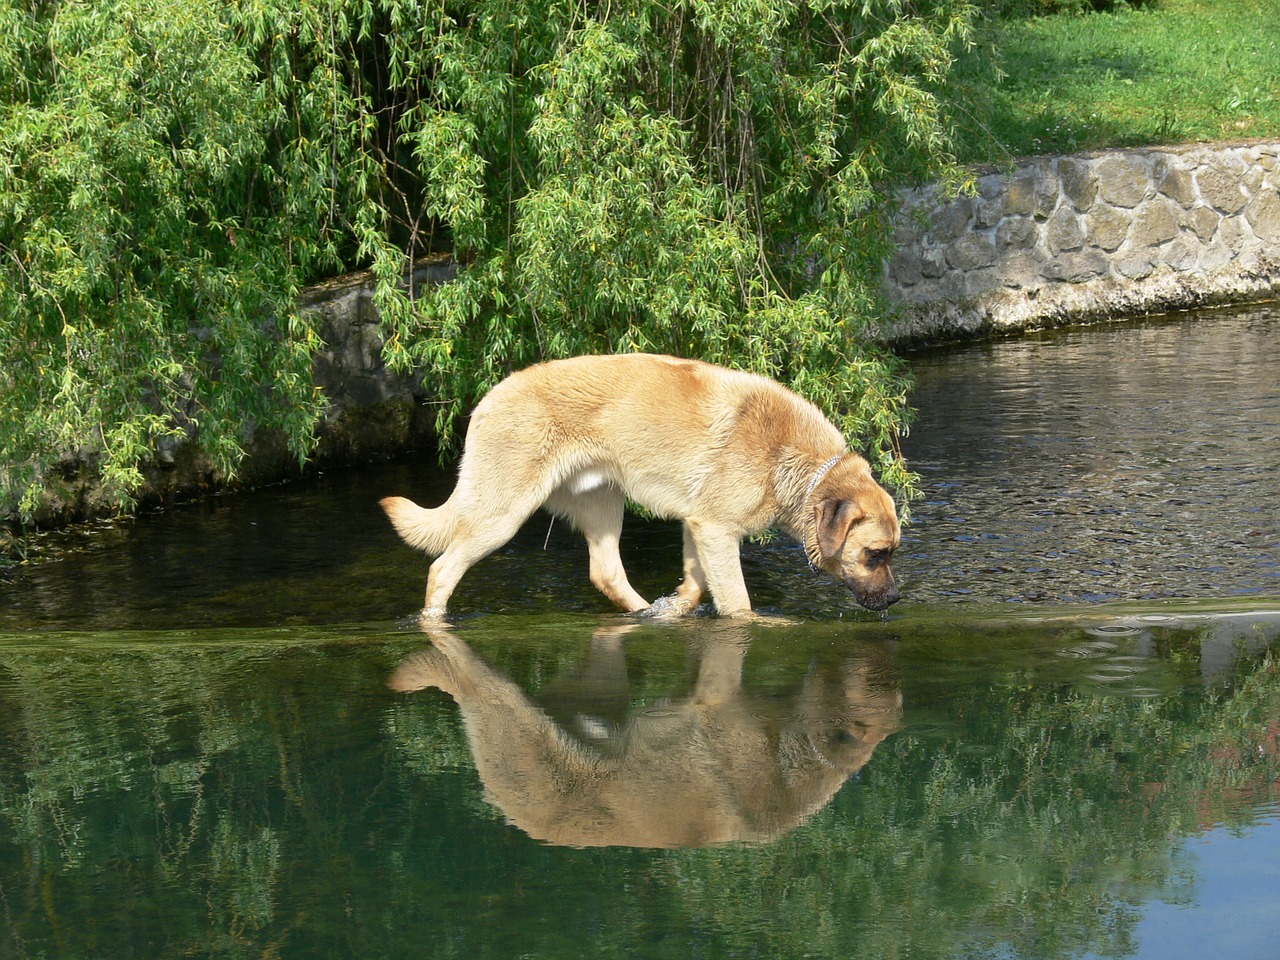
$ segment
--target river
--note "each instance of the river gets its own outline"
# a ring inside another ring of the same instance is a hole
[[[375,505],[387,493],[442,500],[452,483],[447,471],[409,462],[362,468],[40,537],[28,564],[0,569],[0,957],[656,957],[1197,958],[1212,952],[1243,960],[1270,960],[1280,935],[1280,667],[1280,307],[1264,305],[949,348],[913,356],[919,419],[905,445],[925,491],[895,562],[904,599],[884,617],[858,609],[843,588],[808,569],[794,543],[747,544],[743,563],[755,603],[776,619],[748,626],[701,616],[681,624],[637,623],[612,612],[587,581],[585,550],[571,532],[538,517],[510,545],[469,572],[454,598],[455,626],[425,636],[414,627],[427,561],[399,544]],[[680,537],[675,525],[628,519],[623,554],[638,590],[656,596],[678,581]]]

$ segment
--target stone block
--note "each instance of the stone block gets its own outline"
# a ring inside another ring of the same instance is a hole
[[[1048,219],[1059,206],[1061,194],[1056,179],[1037,179],[1032,213],[1035,219],[1042,222]]]
[[[1154,263],[1150,256],[1143,254],[1136,254],[1120,258],[1114,262],[1113,269],[1118,275],[1131,280],[1138,280],[1150,276],[1154,269]]]
[[[1231,262],[1234,258],[1230,250],[1220,243],[1211,243],[1201,246],[1194,270],[1201,273],[1214,273],[1221,269]]]
[[[343,342],[340,351],[337,355],[336,369],[347,375],[367,369],[365,365],[365,350],[359,333],[362,327],[355,327],[356,333]]]
[[[1016,289],[1033,288],[1038,286],[1040,282],[1039,270],[1041,263],[1034,256],[1026,252],[1016,252],[1001,258],[998,266],[998,270],[1002,285],[1007,288]]]
[[[991,239],[981,234],[966,234],[948,247],[945,261],[954,269],[964,271],[975,270],[991,266],[996,262],[996,249]]]
[[[972,198],[961,197],[941,206],[933,212],[930,218],[929,236],[937,243],[948,243],[962,236],[965,232],[972,218],[973,208]]]
[[[1005,212],[1005,205],[1001,197],[991,199],[978,199],[974,205],[974,227],[981,229],[997,226],[1004,218]]]
[[[1179,272],[1187,271],[1195,268],[1199,259],[1200,245],[1191,239],[1189,235],[1176,237],[1166,244],[1160,251],[1160,261],[1164,264]]]
[[[1152,200],[1137,212],[1130,233],[1130,243],[1145,246],[1157,246],[1171,240],[1180,233],[1178,209],[1169,199],[1157,198]]]
[[[900,215],[894,223],[893,236],[893,241],[896,246],[901,247],[917,243],[924,232],[916,221],[915,216],[915,210],[908,210],[904,215]]]
[[[920,257],[920,270],[923,278],[936,279],[943,277],[947,272],[946,258],[942,249],[938,248],[931,248],[922,251]]]
[[[1222,216],[1209,207],[1201,206],[1191,211],[1188,218],[1188,225],[1201,241],[1210,241],[1216,233]]]
[[[345,342],[350,333],[350,318],[349,313],[327,306],[311,308],[307,312],[319,317],[316,328],[322,340],[327,344],[334,345]]]
[[[1045,224],[1044,235],[1050,254],[1055,256],[1060,253],[1079,250],[1084,246],[1085,232],[1080,216],[1064,206],[1053,214]]]
[[[365,376],[361,377],[356,376],[345,380],[341,386],[344,399],[347,404],[362,407],[371,407],[379,404],[389,399],[394,393],[389,384],[377,378]]]
[[[1005,197],[1005,214],[1011,216],[1031,216],[1036,208],[1036,185],[1034,176],[1029,174],[1023,174],[1010,181]]]
[[[1052,259],[1041,266],[1040,273],[1045,279],[1070,283],[1081,283],[1107,276],[1110,269],[1109,258],[1096,251],[1066,254]]]
[[[1045,220],[1057,207],[1062,190],[1056,174],[1049,160],[1038,160],[1024,168],[1009,182],[1004,198],[1004,211],[1007,216],[1034,217],[1039,220]]]
[[[1250,201],[1239,181],[1239,171],[1233,171],[1224,164],[1213,164],[1204,166],[1196,172],[1195,177],[1201,198],[1207,203],[1221,212],[1231,215],[1238,213]]]
[[[1224,217],[1219,224],[1218,240],[1234,257],[1238,257],[1245,252],[1248,247],[1258,245],[1255,236],[1247,222],[1243,217]]]
[[[1261,240],[1268,243],[1280,241],[1280,192],[1273,188],[1268,188],[1258,192],[1244,210],[1244,216],[1252,228],[1255,235]]]
[[[382,368],[383,364],[381,352],[383,344],[376,325],[370,324],[353,324],[349,334],[342,344],[338,362],[339,367],[349,373],[368,373]]]
[[[988,174],[977,179],[976,186],[978,196],[986,200],[1002,198],[1005,192],[1006,176],[999,174]]]
[[[1098,179],[1099,193],[1102,199],[1116,207],[1134,208],[1146,198],[1151,190],[1150,173],[1147,161],[1139,156],[1127,153],[1105,156],[1095,162],[1094,169]]]
[[[905,287],[909,287],[919,283],[922,277],[920,256],[908,250],[899,250],[890,258],[887,268],[888,277],[890,281]]]
[[[1089,209],[1093,204],[1098,194],[1098,177],[1088,161],[1074,158],[1063,158],[1058,161],[1057,168],[1062,187],[1062,192],[1076,210],[1082,212]]]
[[[1181,167],[1169,166],[1157,183],[1157,188],[1160,193],[1178,203],[1185,208],[1191,207],[1199,197],[1191,171]]]
[[[970,297],[979,296],[998,288],[1002,285],[1000,276],[994,269],[979,269],[966,272],[960,279],[957,285],[958,289],[963,296]]]
[[[1098,204],[1085,216],[1085,233],[1087,242],[1092,246],[1108,252],[1116,251],[1126,240],[1132,221],[1131,213],[1117,209],[1108,205]]]
[[[1246,170],[1240,181],[1247,195],[1252,196],[1262,187],[1265,181],[1265,171],[1258,165],[1252,164]]]
[[[1012,216],[1003,220],[998,227],[995,234],[996,245],[1003,250],[1023,249],[1032,249],[1038,241],[1040,230],[1038,225],[1028,216]]]

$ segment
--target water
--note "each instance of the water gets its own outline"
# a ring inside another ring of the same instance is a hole
[[[905,447],[914,467],[924,477],[927,494],[906,546],[931,588],[954,597],[1042,603],[1280,594],[1280,342],[1277,306],[1271,305],[1220,315],[1206,327],[1196,316],[1164,323],[1070,332],[917,359],[919,423]]]
[[[808,571],[793,544],[748,546],[745,567],[756,603],[790,622],[637,624],[612,613],[586,581],[586,552],[570,532],[537,519],[510,547],[471,571],[456,595],[457,627],[428,637],[412,627],[427,563],[400,546],[373,504],[386,493],[443,498],[451,481],[406,464],[349,472],[40,539],[32,562],[0,574],[0,958],[55,957],[1017,957],[1275,957],[1280,915],[1280,669],[1267,657],[1280,643],[1276,494],[1280,494],[1280,310],[1257,308],[1198,318],[1062,334],[918,357],[920,420],[908,447],[928,491],[896,562],[906,597],[886,618],[855,609],[841,587]],[[669,591],[679,577],[679,530],[636,520],[624,534],[624,556],[641,593]]]

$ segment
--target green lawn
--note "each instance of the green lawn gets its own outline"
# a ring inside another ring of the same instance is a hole
[[[961,160],[998,163],[1016,156],[1076,152],[1093,148],[1280,137],[1280,0],[1158,0],[1138,10],[1004,22],[996,27],[994,59],[989,48],[973,50],[961,67],[969,111],[960,145]],[[1006,75],[992,83],[993,65]]]

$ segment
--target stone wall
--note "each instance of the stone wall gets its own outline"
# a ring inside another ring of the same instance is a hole
[[[329,402],[317,430],[318,444],[311,461],[312,467],[358,462],[402,453],[414,446],[433,443],[434,413],[422,404],[422,377],[395,373],[384,365],[371,274],[356,272],[304,290],[300,308],[312,316],[324,346],[314,357],[313,376]],[[99,452],[86,448],[71,453],[45,475],[42,497],[31,518],[38,527],[50,527],[113,513],[114,507],[105,495],[98,476]],[[230,479],[191,442],[167,443],[152,462],[143,466],[143,486],[136,495],[143,507],[206,494],[226,488]],[[297,476],[301,468],[279,436],[258,430],[245,440],[248,455],[237,469],[236,486],[253,486]],[[412,276],[414,287],[447,281],[456,275],[456,265],[448,256],[433,256],[416,262]],[[0,502],[0,554],[6,550],[5,524],[17,520],[17,504]]]
[[[886,267],[886,287],[902,311],[888,338],[899,343],[951,339],[1047,325],[1125,317],[1202,305],[1268,298],[1280,290],[1280,142],[1113,151],[1029,160],[1009,173],[988,173],[977,180],[977,194],[944,201],[931,186],[908,193],[896,226],[897,252]]]
[[[330,402],[319,428],[319,459],[333,461],[349,461],[398,452],[414,443],[428,439],[434,427],[434,414],[422,406],[422,377],[394,373],[383,363],[378,311],[373,302],[373,277],[360,272],[305,290],[301,309],[312,316],[324,347],[314,358],[314,379]],[[437,255],[417,261],[412,278],[414,290],[428,284],[444,283],[456,276],[457,266],[449,256]]]

